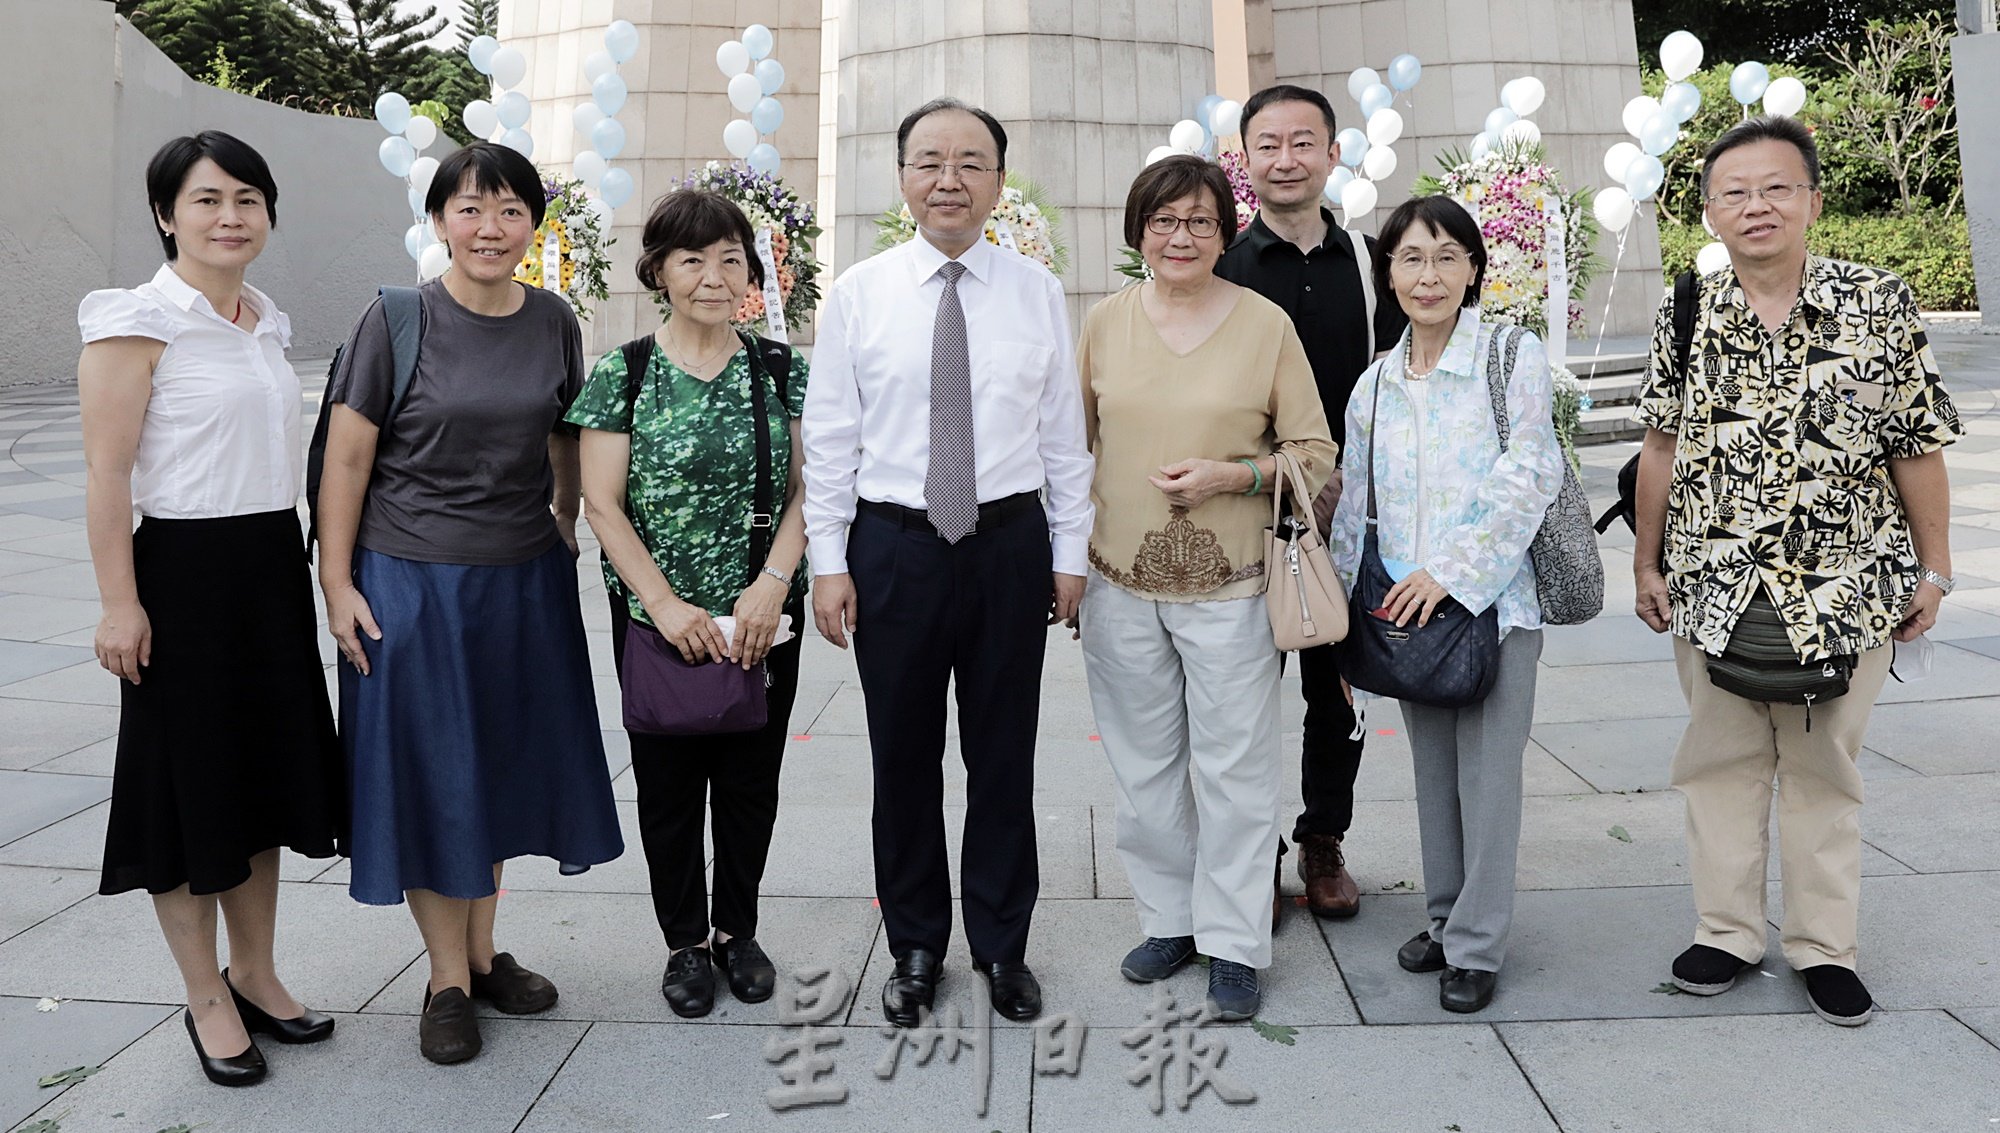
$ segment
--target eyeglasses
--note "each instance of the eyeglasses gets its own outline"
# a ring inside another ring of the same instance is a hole
[[[1196,216],[1184,218],[1165,213],[1155,213],[1146,217],[1146,227],[1149,232],[1163,236],[1171,236],[1179,228],[1185,226],[1190,236],[1196,239],[1206,239],[1214,237],[1220,230],[1220,221],[1216,217]]]
[[[995,170],[976,162],[958,163],[944,163],[928,161],[916,163],[904,163],[903,168],[914,171],[923,181],[934,181],[942,178],[947,170],[955,170],[960,180],[969,182],[981,180]]]
[[[1399,252],[1391,261],[1393,272],[1405,276],[1419,276],[1427,265],[1434,266],[1440,274],[1449,274],[1464,270],[1470,266],[1471,260],[1467,252],[1457,247],[1446,247],[1431,255],[1411,250]]]
[[[1776,203],[1792,199],[1802,190],[1814,190],[1816,186],[1806,183],[1793,183],[1768,186],[1761,189],[1733,189],[1707,197],[1708,203],[1728,209],[1738,209],[1746,206],[1753,195],[1767,202]]]

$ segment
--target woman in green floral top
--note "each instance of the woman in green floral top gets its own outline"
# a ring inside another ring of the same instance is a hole
[[[670,953],[661,989],[673,1010],[684,1018],[706,1015],[713,1006],[717,958],[738,1001],[761,1002],[772,994],[776,969],[755,940],[758,892],[776,814],[780,764],[796,687],[800,638],[774,646],[783,613],[795,629],[803,625],[801,559],[805,549],[797,419],[803,404],[808,369],[796,355],[783,375],[756,361],[730,322],[749,288],[764,283],[750,223],[734,204],[714,193],[680,189],[657,202],[644,228],[637,277],[650,289],[663,292],[673,315],[655,335],[647,371],[634,383],[620,349],[601,357],[565,419],[581,427],[585,512],[603,549],[616,662],[622,679],[625,635],[633,620],[653,626],[690,661],[767,666],[769,723],[755,732],[680,737],[630,735],[640,825],[657,916]],[[776,521],[764,562],[749,563],[757,470],[753,377],[764,388]],[[704,878],[703,801],[714,812],[715,880],[712,918]],[[735,633],[727,642],[715,618],[733,616]]]

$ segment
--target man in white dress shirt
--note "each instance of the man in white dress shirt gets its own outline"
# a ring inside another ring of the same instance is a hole
[[[932,1004],[950,933],[952,912],[942,804],[947,686],[954,679],[968,789],[961,885],[966,937],[997,1011],[1017,1021],[1040,1013],[1040,988],[1023,959],[1039,882],[1032,804],[1034,747],[1047,624],[1073,616],[1083,593],[1092,471],[1061,284],[1036,262],[987,243],[982,231],[1003,190],[1006,135],[991,114],[941,98],[912,111],[897,130],[898,181],[919,233],[916,239],[852,267],[833,284],[820,321],[803,416],[805,497],[816,622],[825,638],[843,649],[852,633],[866,704],[874,767],[873,836],[877,894],[896,968],[882,991],[885,1015],[897,1025],[914,1026]]]

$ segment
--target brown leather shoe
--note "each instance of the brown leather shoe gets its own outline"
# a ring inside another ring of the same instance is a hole
[[[1323,918],[1342,919],[1354,916],[1359,908],[1358,886],[1345,866],[1341,840],[1338,836],[1306,835],[1300,842],[1299,873],[1306,886],[1306,904],[1314,915]]]

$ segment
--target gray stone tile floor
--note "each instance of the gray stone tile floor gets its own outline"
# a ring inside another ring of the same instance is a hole
[[[345,893],[345,862],[284,857],[279,956],[293,991],[341,1020],[335,1039],[319,1047],[264,1046],[272,1077],[251,1091],[218,1090],[199,1077],[177,1017],[181,987],[144,898],[95,895],[117,731],[118,687],[89,653],[98,613],[82,518],[81,444],[73,391],[51,386],[0,396],[0,1130],[50,1118],[67,1130],[503,1131],[708,1129],[925,1130],[1223,1129],[1313,1126],[1384,1133],[1756,1129],[1909,1133],[2000,1128],[2000,857],[1991,838],[2000,795],[2000,555],[2000,342],[1976,335],[1935,339],[1970,434],[1948,457],[1955,484],[1952,536],[1962,589],[1947,602],[1932,679],[1886,689],[1866,737],[1861,969],[1884,1010],[1867,1028],[1838,1030],[1815,1019],[1777,944],[1784,900],[1775,842],[1769,886],[1770,954],[1731,994],[1707,999],[1666,992],[1669,964],[1692,930],[1681,803],[1666,774],[1685,717],[1668,644],[1631,617],[1630,538],[1619,528],[1603,541],[1610,587],[1604,617],[1547,633],[1527,774],[1516,925],[1498,997],[1484,1014],[1459,1018],[1438,1009],[1433,981],[1396,968],[1394,949],[1423,925],[1423,883],[1407,742],[1395,704],[1373,703],[1348,858],[1365,896],[1359,917],[1322,923],[1289,906],[1275,938],[1260,1028],[1180,1026],[1159,1117],[1130,1082],[1155,1002],[1114,970],[1138,929],[1114,835],[1114,793],[1073,643],[1050,635],[1034,796],[1044,886],[1030,949],[1055,1025],[971,1027],[984,994],[957,929],[939,1002],[970,1026],[920,1064],[913,1048],[887,1073],[878,992],[890,962],[873,898],[867,717],[851,657],[809,636],[758,936],[785,970],[829,969],[847,992],[816,1015],[846,1102],[776,1111],[783,1046],[805,1033],[776,1002],[740,1005],[724,991],[709,1019],[678,1020],[657,993],[664,956],[651,906],[597,568],[588,556],[578,576],[627,854],[575,878],[535,859],[508,867],[499,939],[562,987],[561,1002],[542,1018],[483,1017],[486,1053],[457,1069],[430,1066],[415,1051],[424,951],[405,909],[358,906]],[[1601,508],[1632,445],[1585,449],[1586,487]],[[954,861],[964,832],[964,767],[948,753],[946,826]],[[1293,671],[1285,695],[1286,780],[1296,781],[1301,706]],[[1205,975],[1193,966],[1163,986],[1185,1006],[1199,1004]],[[77,1085],[39,1088],[38,1078],[77,1065],[103,1068]],[[1074,1074],[1052,1059],[1065,1032],[1083,1044]],[[1207,1087],[1184,1099],[1190,1055],[1210,1066]],[[1301,888],[1288,858],[1284,890],[1295,903]]]

